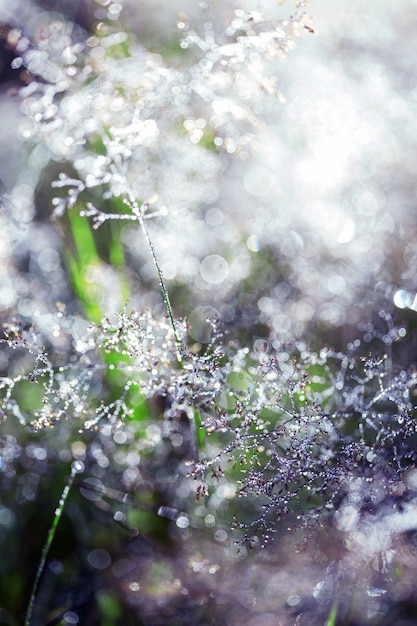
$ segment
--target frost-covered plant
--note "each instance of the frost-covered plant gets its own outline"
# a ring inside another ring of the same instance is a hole
[[[337,532],[349,542],[349,554],[336,561],[314,591],[320,611],[330,611],[329,597],[337,598],[339,615],[347,611],[344,566],[360,560],[363,589],[385,589],[402,558],[395,548],[397,539],[414,528],[415,448],[416,431],[413,404],[416,380],[414,369],[395,369],[392,344],[406,335],[403,327],[395,327],[383,312],[388,328],[383,334],[368,326],[365,342],[352,342],[346,354],[323,348],[318,354],[299,341],[274,354],[264,352],[266,344],[258,343],[256,351],[240,350],[225,341],[217,325],[213,324],[213,336],[204,353],[187,345],[187,326],[176,326],[182,354],[179,362],[176,339],[169,320],[159,322],[150,314],[123,313],[92,327],[82,344],[78,343],[66,365],[59,365],[60,355],[48,357],[32,332],[11,325],[4,339],[10,348],[30,355],[26,373],[1,379],[3,416],[14,414],[23,426],[28,425],[39,433],[75,426],[79,438],[68,442],[70,454],[61,449],[53,462],[76,460],[89,477],[78,482],[83,494],[100,501],[106,494],[140,508],[145,505],[133,495],[149,485],[158,496],[154,511],[175,521],[180,529],[195,525],[201,508],[207,518],[233,522],[231,540],[240,544],[239,551],[269,545],[274,535],[279,546],[282,535],[292,530],[306,550],[325,533]],[[9,481],[22,449],[7,436],[2,443],[3,470]],[[37,409],[24,410],[21,384],[44,388]],[[30,453],[38,463],[52,462],[56,452],[32,445]],[[371,523],[378,531],[363,549],[363,534]],[[376,357],[359,355],[378,346],[387,352]],[[112,456],[119,468],[112,474],[105,469],[113,466]],[[126,524],[125,512],[118,511],[117,520]],[[164,480],[157,478],[164,467]],[[70,319],[64,317],[67,333]]]
[[[280,527],[279,521],[289,518],[294,528],[304,526],[311,529],[315,523],[321,524],[323,516],[337,512],[349,489],[350,482],[359,480],[363,491],[357,514],[369,502],[374,502],[374,491],[388,494],[397,490],[408,467],[414,466],[415,416],[411,400],[415,390],[415,369],[395,371],[387,353],[376,357],[354,355],[362,342],[357,341],[346,354],[323,348],[319,353],[310,351],[304,343],[296,343],[290,352],[284,350],[275,354],[251,354],[247,362],[236,367],[228,379],[232,396],[219,415],[203,415],[208,432],[221,432],[227,443],[208,459],[202,459],[195,464],[193,475],[203,480],[200,492],[207,495],[205,477],[220,479],[237,468],[241,475],[238,496],[255,496],[258,502],[259,515],[247,522],[236,520],[236,529],[243,529],[242,542],[250,544],[261,536],[263,545]],[[380,338],[383,348],[390,351],[392,342],[405,335],[405,330],[391,325],[390,331]],[[253,365],[258,357],[259,365]]]
[[[117,213],[120,219],[136,220],[122,204],[126,201],[150,206],[144,218],[152,217],[148,225],[166,276],[207,291],[215,284],[224,296],[249,273],[249,251],[240,249],[241,235],[231,219],[221,221],[214,206],[219,196],[219,179],[232,158],[249,159],[250,145],[258,127],[264,123],[263,101],[277,97],[275,65],[294,45],[295,38],[311,29],[306,2],[296,1],[284,9],[246,10],[232,4],[221,12],[206,10],[194,28],[184,16],[178,22],[177,45],[173,52],[158,54],[143,47],[131,34],[117,31],[110,5],[107,10],[111,18],[101,22],[96,34],[83,41],[71,42],[64,23],[52,23],[31,42],[23,36],[16,45],[22,55],[14,62],[27,66],[32,81],[21,91],[23,119],[19,122],[19,132],[25,140],[38,146],[33,153],[33,165],[41,170],[50,159],[64,164],[54,186],[63,191],[52,200],[57,218],[73,207],[91,217],[97,227]],[[121,233],[129,255],[133,257],[136,271],[147,281],[155,274],[146,247],[137,246],[137,233],[126,226]],[[212,207],[214,211],[210,218],[214,226],[213,237],[207,237],[204,215]],[[115,280],[114,301],[119,289]],[[204,259],[203,276],[198,270]]]
[[[250,158],[251,138],[262,123],[264,94],[279,98],[271,62],[286,55],[300,31],[312,31],[304,2],[295,2],[294,13],[286,20],[267,19],[262,12],[235,7],[215,21],[206,12],[199,29],[182,16],[177,24],[181,35],[174,57],[149,51],[113,24],[115,3],[93,37],[74,43],[65,21],[54,21],[32,41],[17,36],[18,57],[13,65],[26,67],[32,78],[23,93],[20,135],[34,144],[32,167],[39,172],[53,159],[53,212],[79,254],[67,254],[68,273],[79,300],[85,305],[88,322],[59,305],[56,314],[50,310],[39,331],[25,323],[8,324],[2,341],[14,355],[8,374],[0,379],[0,415],[9,430],[1,438],[2,483],[9,488],[17,481],[20,504],[37,499],[41,474],[67,473],[68,486],[60,490],[60,503],[37,570],[26,620],[29,625],[46,559],[71,488],[77,486],[84,497],[128,532],[133,551],[112,573],[120,586],[129,579],[128,602],[139,588],[137,564],[149,566],[151,547],[140,534],[152,525],[144,513],[170,520],[168,535],[182,545],[213,527],[213,541],[226,546],[235,559],[244,558],[248,548],[271,547],[290,529],[296,533],[298,545],[322,541],[324,531],[340,533],[335,543],[348,545],[349,556],[331,558],[328,572],[312,588],[320,616],[348,615],[341,593],[344,564],[363,567],[361,580],[371,596],[382,596],[403,561],[394,543],[402,533],[412,531],[415,508],[415,370],[396,367],[391,351],[393,342],[405,336],[405,329],[382,312],[388,330],[381,334],[370,325],[363,340],[350,343],[345,354],[325,347],[314,352],[303,340],[280,346],[272,328],[245,348],[224,336],[219,319],[204,320],[205,332],[197,338],[190,322],[179,320],[163,275],[173,268],[159,260],[160,250],[176,268],[176,277],[192,283],[200,263],[181,263],[181,248],[176,249],[178,234],[185,235],[196,258],[204,257],[199,271],[211,288],[228,268],[214,246],[233,246],[241,235],[233,227],[210,242],[200,213],[217,199],[217,178],[232,157]],[[125,281],[133,291],[147,292],[132,276],[132,268],[114,243],[100,240],[100,234],[110,223],[116,235],[150,267],[137,270],[143,279],[158,278],[163,305],[142,313],[120,305]],[[170,606],[176,607],[192,588],[195,572],[217,573],[222,567],[204,559],[195,547],[180,581],[176,577]],[[230,267],[230,282],[237,283],[248,274],[247,258],[240,256]],[[111,558],[99,547],[88,553],[88,562],[98,570]],[[364,551],[364,535],[375,520],[377,535]],[[99,298],[93,288],[99,277],[110,298]],[[119,269],[108,278],[100,254]],[[150,590],[161,580],[153,571],[145,582]],[[294,593],[284,603],[297,606]],[[378,569],[373,562],[385,558],[385,565]],[[81,507],[69,511],[79,520]],[[379,573],[378,588],[370,567]],[[29,442],[18,439],[24,429]],[[193,600],[182,601],[189,611]],[[326,562],[326,546],[319,557]]]

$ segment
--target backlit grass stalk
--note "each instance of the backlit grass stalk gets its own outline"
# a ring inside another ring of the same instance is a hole
[[[172,308],[168,292],[164,280],[162,271],[151,239],[144,218],[144,213],[148,206],[145,202],[140,205],[140,207],[133,194],[129,193],[128,203],[134,215],[136,216],[148,246],[155,267],[158,275],[159,282],[162,292],[164,302],[173,331],[178,361],[181,366],[183,365],[183,361],[181,353],[181,344],[176,327]]]
[[[30,626],[33,610],[41,576],[44,570],[48,554],[55,536],[59,521],[62,515],[65,504],[74,481],[74,479],[79,470],[74,462],[68,482],[63,491],[57,508],[56,508],[53,522],[48,534],[47,539],[43,547],[41,557],[36,574],[32,589],[25,620],[24,626]]]

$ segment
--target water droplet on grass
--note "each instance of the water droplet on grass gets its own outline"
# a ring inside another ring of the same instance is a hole
[[[177,527],[184,529],[188,527],[189,525],[189,518],[184,515],[182,515],[177,518],[176,523]]]
[[[78,460],[77,460],[72,463],[72,471],[75,473],[81,473],[84,471],[85,467],[84,463],[82,461]]]

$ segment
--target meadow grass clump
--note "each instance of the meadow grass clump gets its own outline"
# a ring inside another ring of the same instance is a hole
[[[331,555],[330,573],[309,588],[321,614],[330,612],[337,598],[338,615],[350,615],[357,600],[346,601],[346,565],[353,576],[361,562],[360,580],[368,594],[359,599],[364,612],[367,597],[385,597],[392,577],[402,566],[403,553],[396,550],[397,542],[413,530],[415,466],[414,370],[395,370],[392,353],[393,341],[404,336],[404,327],[395,327],[385,313],[388,330],[382,334],[376,329],[370,345],[368,326],[366,347],[387,347],[383,357],[361,356],[361,341],[354,342],[346,354],[324,349],[317,354],[300,341],[276,354],[240,349],[226,342],[217,324],[213,322],[213,336],[205,350],[189,350],[186,325],[178,325],[175,337],[169,318],[158,323],[153,315],[126,312],[92,326],[79,353],[75,349],[67,366],[54,364],[54,357],[47,357],[33,330],[25,331],[16,324],[6,331],[4,342],[12,349],[30,353],[33,369],[2,381],[4,415],[12,410],[22,427],[34,432],[24,451],[12,434],[4,439],[2,457],[10,460],[3,473],[10,487],[16,479],[21,484],[22,502],[36,500],[42,483],[30,479],[60,466],[61,476],[70,463],[77,464],[77,473],[71,473],[71,482],[89,504],[127,533],[128,545],[153,527],[152,517],[165,519],[161,536],[152,531],[153,542],[160,541],[167,530],[171,541],[190,541],[191,547],[205,528],[217,543],[234,548],[237,559],[265,550],[280,554],[283,537],[290,532],[292,549],[304,553],[318,549],[324,562]],[[35,579],[28,615],[35,609],[36,593],[69,491],[68,487],[51,527]],[[36,409],[26,409],[18,388],[22,384],[43,390]],[[109,565],[115,557],[109,546],[89,550],[93,562],[96,549]],[[132,549],[125,573],[129,578],[137,575]],[[363,537],[372,525],[374,538],[363,545]],[[201,581],[200,596],[206,598],[207,589]],[[177,354],[177,338],[181,344],[181,361]],[[349,579],[353,594],[358,580]]]
[[[34,213],[39,242],[22,235],[9,259],[18,278],[15,292],[25,296],[4,326],[1,342],[0,415],[0,479],[4,496],[0,508],[0,540],[4,548],[0,605],[8,623],[169,624],[237,623],[260,624],[390,624],[416,604],[413,590],[416,498],[415,367],[402,363],[396,346],[408,341],[406,326],[382,309],[343,350],[294,337],[288,313],[292,309],[296,328],[303,328],[315,315],[313,297],[303,297],[296,256],[305,243],[293,229],[279,248],[269,233],[264,246],[249,224],[242,224],[217,206],[220,180],[236,177],[234,162],[251,162],[253,140],[267,122],[270,100],[282,102],[273,71],[301,34],[313,33],[306,2],[295,1],[285,18],[278,7],[247,9],[230,3],[220,12],[202,3],[196,24],[183,15],[178,20],[175,41],[156,52],[118,24],[119,4],[101,3],[95,33],[72,36],[70,24],[59,14],[47,14],[32,23],[32,38],[17,30],[13,37],[28,84],[21,90],[20,136],[28,142],[28,166],[6,206],[10,223],[15,223],[21,202]],[[260,199],[255,215],[265,216],[268,190],[273,188],[267,169],[255,162],[244,175],[243,186],[252,198]],[[336,292],[346,283],[333,277]],[[286,302],[286,309],[273,310],[277,301]],[[28,273],[16,271],[25,261]]]

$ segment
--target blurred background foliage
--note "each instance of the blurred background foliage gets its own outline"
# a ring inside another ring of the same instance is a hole
[[[262,511],[263,500],[235,498],[241,468],[234,466],[223,480],[208,476],[209,498],[195,500],[197,484],[188,477],[195,449],[214,459],[231,433],[208,434],[200,428],[201,414],[196,410],[197,445],[188,413],[171,410],[172,397],[161,388],[145,401],[140,376],[126,389],[128,368],[135,365],[135,354],[89,345],[89,327],[125,307],[163,317],[165,308],[152,259],[136,224],[121,220],[107,221],[97,230],[91,219],[78,213],[91,204],[106,213],[126,213],[121,194],[108,194],[110,183],[83,189],[76,204],[51,221],[55,198],[65,199],[67,188],[51,188],[61,173],[76,179],[89,162],[77,163],[53,129],[42,136],[31,90],[37,68],[18,63],[23,39],[55,56],[50,29],[56,23],[58,46],[85,45],[92,72],[80,89],[82,102],[101,71],[133,58],[137,65],[119,81],[110,123],[86,134],[85,152],[106,158],[111,122],[122,126],[136,89],[135,77],[152,58],[165,73],[155,88],[155,102],[173,74],[197,65],[201,49],[181,46],[185,23],[200,31],[223,28],[234,14],[235,2],[63,1],[5,1],[1,3],[0,185],[3,196],[0,218],[0,320],[11,324],[18,342],[11,349],[1,345],[2,398],[7,394],[7,379],[22,376],[12,392],[1,427],[0,564],[0,624],[22,624],[45,540],[74,461],[81,461],[85,471],[76,475],[40,581],[31,624],[310,624],[409,624],[416,600],[412,590],[416,568],[401,551],[392,574],[397,577],[387,591],[383,565],[372,566],[362,590],[356,579],[358,551],[346,547],[346,520],[316,531],[314,546],[299,551],[306,528],[297,528],[298,504],[279,528],[279,537],[288,524],[295,531],[262,552],[254,539],[254,552],[236,544],[244,532],[229,530],[235,513],[244,524]],[[227,108],[222,98],[208,122],[205,98],[191,100],[194,117],[183,115],[179,93],[146,109],[161,116],[161,135],[149,152],[139,153],[133,166],[138,201],[148,201],[156,216],[146,221],[177,318],[187,317],[186,337],[191,354],[202,355],[215,334],[206,317],[221,319],[229,348],[292,356],[283,346],[301,338],[318,350],[327,344],[367,356],[377,335],[383,337],[390,313],[407,336],[389,356],[398,369],[414,367],[417,299],[415,201],[416,93],[414,75],[417,9],[413,3],[366,2],[333,3],[317,0],[308,9],[314,18],[295,47],[292,37],[282,55],[267,66],[268,80],[254,90],[250,83],[231,88],[233,96],[242,97],[238,109]],[[44,344],[56,370],[64,366],[75,388],[51,396],[59,409],[67,400],[75,418],[31,433],[25,423],[43,411],[48,368],[33,382],[26,374],[39,366]],[[218,405],[231,415],[257,378],[243,355],[241,364],[226,374]],[[308,393],[320,398],[322,412],[334,408],[337,369],[310,363],[303,368],[312,381]],[[295,3],[245,2],[238,7],[288,19]],[[302,412],[305,397],[298,389],[286,400],[292,412]],[[109,424],[85,431],[84,421],[101,415]],[[68,112],[68,137],[77,133],[76,107]],[[246,462],[265,462],[265,449],[246,452]],[[120,31],[126,35],[109,46],[102,41]],[[415,554],[414,530],[410,528],[409,554]],[[84,383],[83,374],[99,364],[91,380]],[[356,430],[357,421],[345,425],[349,436]],[[344,588],[342,600],[329,579]],[[108,111],[104,107],[95,114],[105,121]],[[392,340],[376,343],[383,352]],[[92,346],[97,361],[86,360]],[[170,342],[170,356],[175,363],[175,346]],[[247,77],[238,62],[236,75]],[[391,546],[381,553],[389,562]],[[334,571],[341,561],[344,573]]]

